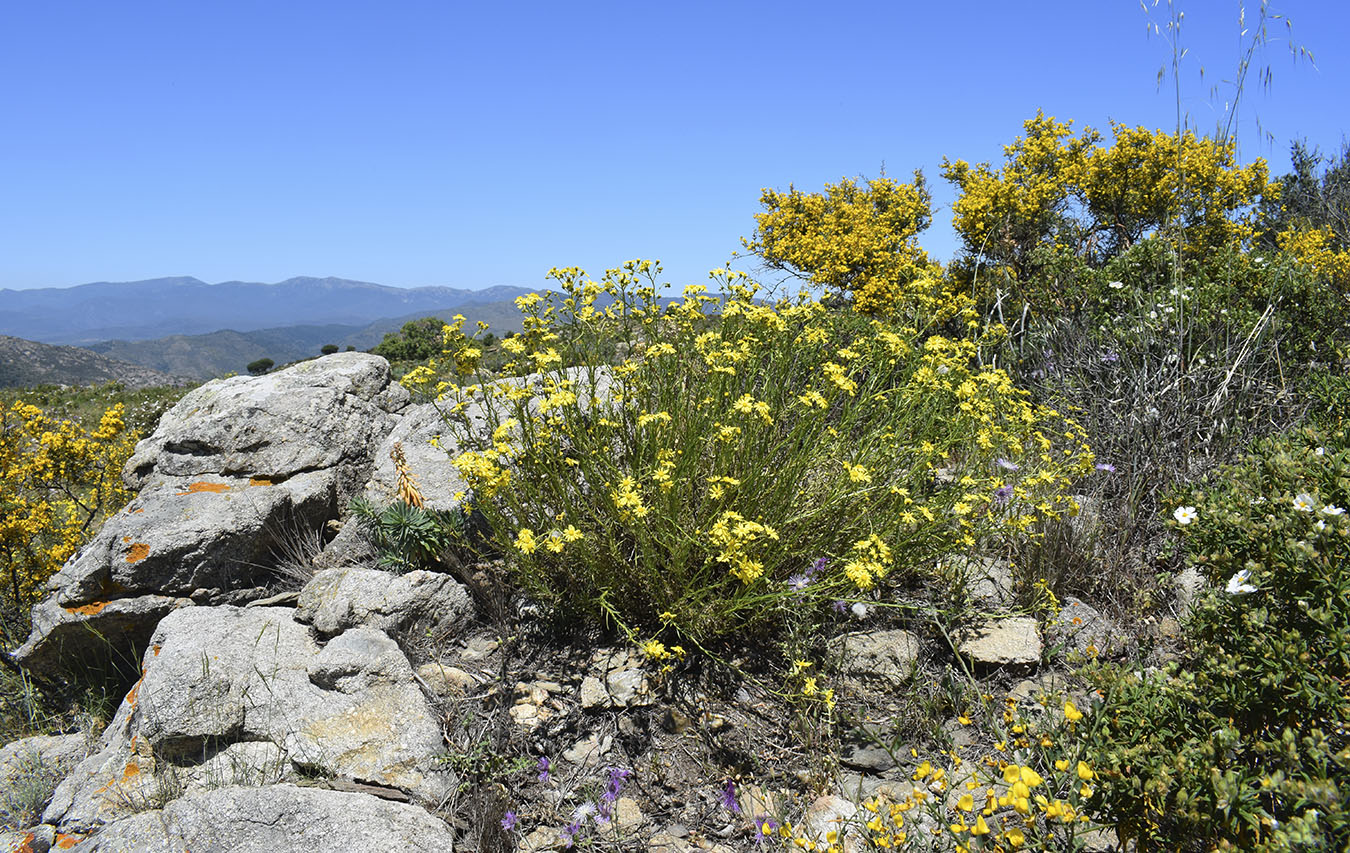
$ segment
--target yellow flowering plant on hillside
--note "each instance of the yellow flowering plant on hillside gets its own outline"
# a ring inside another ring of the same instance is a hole
[[[977,339],[935,336],[917,325],[828,308],[804,295],[770,304],[743,272],[712,270],[713,287],[691,286],[677,300],[660,300],[659,264],[634,260],[594,281],[575,268],[551,271],[561,290],[521,298],[525,332],[514,337],[504,377],[466,377],[441,391],[439,404],[458,443],[453,460],[468,486],[466,499],[491,531],[491,549],[508,556],[517,581],[534,597],[578,618],[615,620],[632,631],[705,643],[799,616],[802,605],[870,595],[883,585],[924,573],[945,552],[974,548],[994,530],[1026,530],[1038,519],[1072,511],[1067,484],[1091,467],[1091,455],[1073,422],[1031,403],[1002,371],[977,365]],[[822,557],[828,566],[803,584],[798,575]],[[430,384],[440,380],[409,374],[408,381]],[[459,352],[449,351],[445,363],[460,363]]]
[[[0,484],[0,558],[3,562],[3,600],[13,619],[0,619],[0,624],[22,630],[28,608],[40,597],[43,584],[97,528],[100,521],[130,498],[121,481],[121,469],[133,451],[136,437],[125,425],[123,405],[119,403],[106,410],[96,425],[88,428],[71,419],[58,419],[29,403],[17,401],[7,408],[0,408],[0,465],[6,473]]]
[[[930,260],[915,238],[931,223],[931,198],[921,172],[916,171],[913,183],[902,183],[886,177],[870,180],[863,185],[848,179],[826,185],[824,193],[807,193],[791,187],[786,193],[765,189],[760,200],[765,211],[756,215],[757,230],[742,243],[772,268],[788,272],[851,297],[853,307],[859,314],[943,321],[959,315],[965,306],[939,265]]]
[[[1200,258],[1215,250],[1245,246],[1255,233],[1254,205],[1277,190],[1262,159],[1240,167],[1233,141],[1202,137],[1187,129],[1180,135],[1112,122],[1110,145],[1091,127],[1074,136],[1071,121],[1061,122],[1040,113],[1024,123],[1024,135],[1005,147],[1002,166],[944,159],[943,174],[961,193],[952,206],[954,225],[975,268],[987,268],[1008,293],[1037,312],[1076,308],[1084,297],[1051,272],[1056,256],[1070,256],[1097,268],[1149,236],[1166,233],[1177,241],[1188,257]]]

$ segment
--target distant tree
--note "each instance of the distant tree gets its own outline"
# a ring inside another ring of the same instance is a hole
[[[497,341],[495,334],[491,332],[488,332],[484,334],[481,342],[484,347],[491,347],[495,345]]]
[[[440,354],[443,344],[443,330],[447,324],[435,317],[427,317],[405,323],[399,332],[386,334],[384,340],[370,352],[392,361],[422,361]]]
[[[274,360],[264,357],[248,364],[246,368],[250,374],[257,376],[267,373],[275,364]]]
[[[356,351],[356,349],[354,345],[348,345],[345,351],[350,352]]]
[[[324,355],[330,355],[339,352],[339,346],[335,344],[326,344],[321,347],[321,353]]]

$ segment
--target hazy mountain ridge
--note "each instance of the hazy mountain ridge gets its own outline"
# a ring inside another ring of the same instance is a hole
[[[206,334],[229,328],[242,333],[300,325],[343,325],[363,328],[378,318],[423,316],[469,304],[510,300],[532,289],[512,286],[496,286],[480,290],[439,287],[400,288],[337,278],[297,277],[273,284],[234,281],[211,284],[189,277],[172,277],[133,282],[98,282],[71,287],[0,291],[0,333],[52,344],[86,344],[117,339],[130,342],[173,336]]]
[[[0,387],[29,387],[41,385],[84,385],[119,382],[131,388],[149,387],[190,383],[186,377],[171,375],[136,364],[99,354],[83,348],[48,344],[0,334]]]
[[[333,344],[344,350],[349,346],[365,351],[377,346],[387,333],[398,331],[406,322],[428,316],[435,316],[449,323],[457,313],[466,315],[465,331],[473,333],[479,320],[489,323],[492,331],[499,336],[508,331],[520,331],[521,319],[512,299],[503,301],[466,303],[442,310],[420,311],[397,317],[381,318],[364,325],[294,325],[243,332],[229,329],[194,335],[173,335],[147,340],[111,340],[88,344],[85,349],[163,372],[186,375],[202,380],[230,373],[243,373],[250,362],[264,357],[273,359],[278,365],[319,355],[321,346]]]

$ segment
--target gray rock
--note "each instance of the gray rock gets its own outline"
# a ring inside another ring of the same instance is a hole
[[[455,498],[456,493],[466,490],[467,485],[451,462],[451,456],[446,450],[457,447],[441,414],[432,403],[408,406],[397,423],[374,454],[374,470],[366,486],[366,496],[380,502],[390,502],[397,493],[397,473],[390,454],[395,443],[401,443],[405,458],[428,510],[449,510],[457,508],[461,502]],[[436,440],[441,446],[434,446],[431,440]]]
[[[47,853],[54,845],[56,838],[56,833],[54,827],[43,825],[39,825],[29,829],[16,831],[0,830],[0,850],[7,851],[11,853]]]
[[[156,624],[166,614],[178,608],[193,606],[191,599],[157,595],[96,601],[83,605],[63,606],[52,595],[33,607],[31,618],[31,631],[28,640],[12,654],[15,659],[32,670],[46,673],[76,671],[89,659],[97,660],[129,653],[133,658],[145,647]]]
[[[437,661],[423,665],[417,669],[417,675],[424,685],[433,693],[439,696],[462,696],[477,685],[481,679],[460,668]]]
[[[964,588],[973,601],[995,607],[1007,605],[1013,599],[1013,579],[1008,561],[989,557],[977,557],[955,556],[945,562],[946,571],[951,574],[953,583]]]
[[[840,671],[860,679],[878,682],[887,687],[897,687],[907,683],[914,671],[920,652],[920,643],[915,634],[899,629],[850,633],[834,639],[830,644],[830,652],[840,659]]]
[[[1051,642],[1059,647],[1061,658],[1071,654],[1086,658],[1110,657],[1124,651],[1126,634],[1110,619],[1075,597],[1067,596],[1059,613],[1046,621],[1046,629]]]
[[[417,806],[387,801],[364,793],[350,793],[284,784],[261,787],[228,787],[185,795],[159,809],[131,816],[104,826],[81,843],[79,849],[97,853],[225,853],[276,853],[283,850],[299,853],[346,853],[353,850],[453,850],[454,835],[444,823]]]
[[[439,638],[456,636],[473,616],[473,601],[465,588],[448,574],[419,570],[400,575],[373,569],[350,567],[321,570],[301,591],[296,618],[312,624],[322,635],[333,635],[359,624],[402,636],[429,633]]]
[[[976,664],[988,666],[1026,666],[1038,664],[1041,656],[1042,644],[1036,620],[1030,617],[1011,617],[1004,619],[988,619],[971,631],[968,636],[959,643],[958,651],[972,659]]]
[[[240,780],[271,781],[289,776],[295,766],[398,789],[437,802],[447,791],[447,778],[433,767],[443,748],[441,728],[414,680],[410,665],[387,635],[370,628],[354,628],[320,648],[307,627],[292,620],[293,611],[282,608],[197,607],[179,610],[162,619],[144,659],[142,679],[124,701],[104,737],[101,752],[82,763],[58,789],[43,819],[68,831],[83,831],[138,810],[160,806],[180,789]],[[217,764],[199,773],[192,769],[213,761]],[[244,743],[262,743],[270,746],[243,748]]]
[[[192,391],[163,416],[154,434],[140,443],[123,471],[129,485],[140,490],[160,479],[217,475],[268,479],[277,482],[304,472],[350,465],[364,482],[372,448],[393,427],[393,419],[381,406],[391,379],[387,361],[365,353],[340,353],[300,364],[262,377],[234,377],[212,381]]]
[[[1191,614],[1200,596],[1208,587],[1207,581],[1194,566],[1188,566],[1175,576],[1172,582],[1174,593],[1176,597],[1176,613],[1178,620],[1184,622]]]
[[[87,756],[91,742],[83,733],[55,736],[37,736],[20,739],[0,748],[0,826],[8,826],[17,830],[24,830],[36,825],[58,784],[73,767]]]
[[[94,537],[52,580],[59,603],[68,608],[111,597],[148,594],[187,596],[199,589],[231,590],[256,586],[259,579],[268,577],[281,524],[290,523],[319,527],[334,511],[334,474],[320,471],[301,473],[280,484],[220,476],[164,481],[145,490],[124,509],[109,519]]]

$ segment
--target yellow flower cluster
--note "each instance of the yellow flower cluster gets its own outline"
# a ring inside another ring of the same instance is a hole
[[[716,559],[730,567],[730,571],[744,584],[751,584],[763,574],[764,563],[752,556],[752,547],[766,541],[776,541],[779,537],[773,528],[759,522],[748,520],[737,513],[727,511],[722,513],[707,532],[709,541],[718,551]]]

